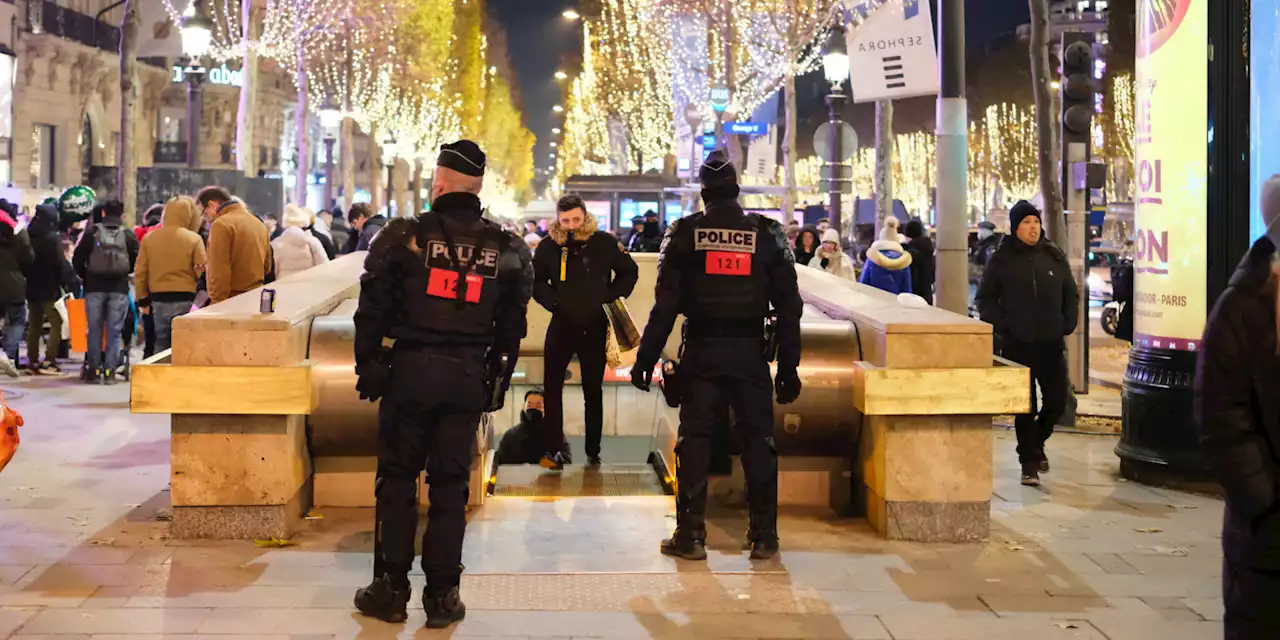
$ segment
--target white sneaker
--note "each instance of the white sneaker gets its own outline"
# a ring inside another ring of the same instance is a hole
[[[12,378],[19,378],[21,375],[15,364],[4,354],[0,352],[0,371]]]

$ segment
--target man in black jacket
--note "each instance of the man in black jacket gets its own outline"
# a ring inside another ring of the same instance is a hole
[[[603,420],[603,379],[605,364],[605,343],[608,321],[602,305],[630,295],[638,279],[638,267],[615,237],[597,229],[595,217],[587,212],[583,200],[574,193],[561,198],[557,204],[557,220],[552,224],[547,237],[538,245],[534,257],[534,299],[552,314],[545,341],[544,378],[546,393],[546,452],[541,466],[551,469],[563,469],[564,460],[557,453],[564,440],[563,413],[563,389],[565,372],[573,355],[577,355],[581,369],[581,382],[585,404],[586,438],[585,451],[591,464],[599,465]]]
[[[1018,201],[1010,211],[1010,224],[1015,233],[1003,241],[987,262],[976,300],[981,319],[991,324],[1004,357],[1029,367],[1033,378],[1031,413],[1017,416],[1015,420],[1019,459],[1022,469],[1022,484],[1033,487],[1040,484],[1039,474],[1050,470],[1043,446],[1066,407],[1068,382],[1064,338],[1075,330],[1078,320],[1078,292],[1064,251],[1043,237],[1040,211],[1026,201]],[[1043,400],[1037,414],[1034,383],[1039,383]]]
[[[54,304],[61,298],[64,290],[78,290],[78,283],[64,252],[58,226],[59,213],[56,205],[37,205],[31,222],[27,230],[34,255],[34,262],[26,270],[26,297],[28,302],[30,319],[27,338],[28,368],[33,374],[58,375],[61,371],[55,362],[61,343],[62,319]],[[45,360],[42,364],[40,357],[40,345],[43,326],[47,320],[50,327]]]
[[[32,263],[34,256],[27,230],[16,231],[17,207],[11,203],[0,201],[0,309],[5,325],[2,345],[5,357],[0,366],[7,375],[17,377],[19,347],[27,326],[26,283],[24,272]]]
[[[370,206],[366,203],[355,203],[350,209],[348,218],[352,231],[348,241],[351,248],[343,253],[368,250],[373,239],[387,223],[387,218],[379,214],[374,214]]]
[[[1206,457],[1212,463],[1225,495],[1222,535],[1223,568],[1224,636],[1225,640],[1248,640],[1280,637],[1280,524],[1280,426],[1275,419],[1280,413],[1280,350],[1277,345],[1277,285],[1280,275],[1276,241],[1280,241],[1280,177],[1271,177],[1262,188],[1260,207],[1267,232],[1250,248],[1209,315],[1197,360],[1195,391],[1197,426]]]
[[[539,464],[545,453],[543,416],[545,407],[545,396],[542,387],[534,387],[525,393],[525,402],[519,423],[507,431],[501,438],[496,455],[496,465],[510,465]],[[566,440],[558,451],[566,464],[571,462],[571,453],[569,445]]]
[[[128,315],[130,277],[137,259],[140,245],[135,234],[122,223],[123,205],[119,200],[109,200],[99,205],[93,216],[95,221],[82,235],[73,253],[72,264],[77,274],[84,283],[86,314],[88,325],[88,350],[82,380],[91,383],[115,384],[115,370],[121,365],[123,349],[122,341],[124,325]]]

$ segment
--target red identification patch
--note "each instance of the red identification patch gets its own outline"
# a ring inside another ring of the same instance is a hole
[[[427,294],[436,297],[457,300],[458,272],[436,268],[432,268],[430,272],[427,289]],[[468,274],[466,280],[467,284],[465,295],[465,300],[470,303],[479,303],[485,278],[477,274]]]
[[[749,276],[751,272],[752,258],[752,253],[712,251],[706,254],[705,273],[709,275]]]

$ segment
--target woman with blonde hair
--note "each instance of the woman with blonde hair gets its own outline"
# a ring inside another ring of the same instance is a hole
[[[281,279],[330,261],[321,242],[307,230],[312,226],[315,216],[312,210],[290,204],[286,206],[283,218],[283,231],[271,244],[274,257],[276,278]]]

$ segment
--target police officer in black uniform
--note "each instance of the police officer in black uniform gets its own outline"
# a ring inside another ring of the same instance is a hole
[[[669,227],[661,249],[655,301],[632,372],[632,384],[647,392],[652,374],[678,313],[686,316],[683,357],[678,370],[682,388],[677,456],[677,521],[675,535],[661,543],[662,553],[694,560],[705,560],[705,514],[708,470],[713,431],[723,420],[726,405],[732,408],[740,440],[750,514],[748,541],[753,559],[768,559],[777,553],[777,458],[773,435],[773,398],[775,390],[779,404],[791,403],[799,396],[800,320],[802,309],[792,251],[782,226],[769,218],[744,213],[737,201],[739,190],[736,171],[721,151],[713,151],[699,170],[706,211],[683,218]],[[771,305],[776,316],[777,379],[771,383],[765,325]]]
[[[480,193],[486,158],[475,143],[465,140],[441,147],[432,188],[432,211],[412,221],[412,228],[397,237],[395,228],[380,234],[366,261],[355,325],[355,357],[361,398],[382,402],[379,411],[379,448],[376,496],[378,517],[375,580],[356,594],[355,605],[364,614],[389,622],[404,622],[411,591],[407,576],[414,558],[414,538],[417,526],[417,478],[425,466],[429,488],[428,526],[422,542],[425,585],[423,600],[429,628],[443,628],[464,618],[466,610],[458,595],[469,477],[478,426],[483,412],[499,408],[526,330],[526,310],[532,287],[531,257],[524,242],[482,217]],[[391,350],[381,346],[385,336],[396,340]]]

